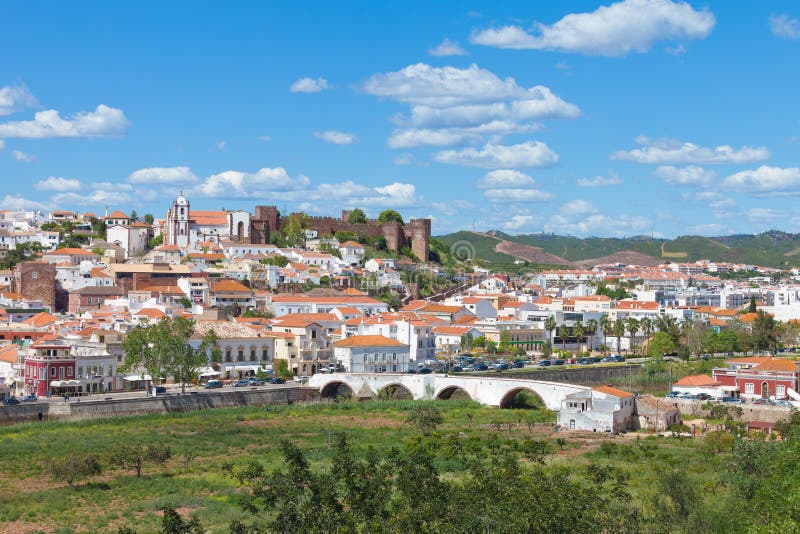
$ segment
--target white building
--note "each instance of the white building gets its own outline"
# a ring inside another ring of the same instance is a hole
[[[633,417],[635,406],[635,399],[633,394],[608,386],[600,386],[592,389],[575,393],[568,395],[562,400],[561,409],[558,414],[558,424],[565,430],[588,430],[599,432],[619,433],[634,428]]]
[[[362,372],[369,373],[392,372],[406,372],[409,368],[409,347],[399,341],[379,335],[356,335],[337,341],[334,345],[334,357],[338,364],[347,372]]]
[[[130,225],[115,225],[108,228],[107,233],[107,242],[115,244],[121,247],[125,252],[125,259],[143,254],[147,249],[149,243],[150,233],[150,227],[146,224],[138,222]]]

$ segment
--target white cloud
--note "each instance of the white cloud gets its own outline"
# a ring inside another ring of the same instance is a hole
[[[701,39],[709,35],[716,22],[713,14],[707,10],[696,11],[687,2],[675,2],[668,0],[624,0],[607,6],[601,6],[593,12],[568,14],[553,25],[535,24],[535,31],[531,33],[518,26],[509,26],[473,32],[471,42],[475,44],[511,49],[538,49],[608,56],[624,56],[631,52],[643,53],[649,50],[655,42],[667,40],[673,41],[680,40]]]
[[[7,195],[0,201],[0,205],[3,209],[18,210],[45,210],[49,208],[47,205],[39,202],[26,199],[18,195]]]
[[[219,140],[215,145],[216,149],[219,151],[224,151],[226,147],[226,141],[222,140]]]
[[[488,189],[484,191],[484,196],[489,200],[493,202],[521,202],[532,202],[550,200],[554,198],[553,194],[535,189],[529,188],[524,189],[520,188],[498,188],[496,189]]]
[[[409,153],[405,153],[397,156],[393,161],[394,164],[398,166],[403,166],[414,165],[415,161],[414,155]]]
[[[130,124],[122,110],[109,107],[101,104],[92,112],[80,112],[66,118],[62,118],[57,110],[48,110],[37,112],[32,121],[22,121],[0,123],[0,138],[91,138],[116,137],[124,135]]]
[[[598,176],[591,178],[579,178],[576,183],[581,187],[585,187],[589,188],[596,187],[603,187],[621,184],[623,180],[618,176],[615,172],[611,171],[608,177]]]
[[[0,116],[9,115],[38,105],[36,98],[29,92],[28,88],[23,85],[17,85],[13,86],[8,86],[0,87]]]
[[[532,215],[515,215],[504,224],[504,228],[508,230],[518,230],[531,224],[535,221],[535,217]]]
[[[458,43],[447,38],[445,38],[440,44],[428,50],[428,54],[439,57],[444,56],[460,56],[468,54]]]
[[[35,156],[28,154],[18,150],[13,150],[11,153],[12,158],[20,162],[32,162],[36,160]]]
[[[694,194],[690,194],[686,193],[682,196],[685,200],[701,202],[706,204],[715,218],[720,219],[729,218],[734,214],[733,209],[737,204],[733,199],[715,191],[704,191]]]
[[[128,181],[135,184],[188,184],[198,181],[198,177],[194,175],[190,168],[186,166],[179,166],[177,167],[159,167],[143,168],[135,171],[128,176]]]
[[[272,137],[268,135],[262,135],[256,137],[257,140],[265,142],[268,142],[272,140]]]
[[[707,224],[702,224],[690,226],[687,228],[691,233],[701,235],[715,237],[729,232],[726,226],[718,223],[709,223]]]
[[[531,186],[535,183],[534,179],[530,176],[521,172],[511,169],[501,169],[488,172],[485,176],[478,181],[477,186],[482,189],[497,188],[517,188]]]
[[[80,189],[81,185],[80,181],[76,179],[67,179],[67,178],[51,176],[36,183],[33,187],[37,190],[44,191],[56,191],[60,192],[71,191],[75,191]]]
[[[348,207],[408,207],[417,206],[422,203],[422,199],[417,193],[414,184],[394,182],[385,186],[373,187],[362,185],[349,180],[344,182],[332,184],[321,184],[315,190],[302,192],[305,198],[316,200],[334,200]]]
[[[650,164],[737,164],[750,163],[767,159],[771,156],[769,152],[765,147],[752,147],[746,146],[736,149],[728,145],[723,145],[711,148],[698,146],[693,143],[671,139],[651,139],[641,135],[634,140],[644,148],[617,151],[611,155],[611,159],[632,161],[637,163]]]
[[[751,223],[758,224],[770,223],[782,216],[781,212],[771,208],[761,208],[755,207],[747,210],[746,214],[748,219]]]
[[[617,213],[610,216],[599,212],[590,201],[576,199],[562,205],[558,213],[551,215],[547,220],[544,227],[544,232],[563,233],[582,236],[595,235],[629,236],[648,230],[651,223],[643,217]]]
[[[433,159],[438,162],[465,166],[491,168],[506,168],[515,167],[522,168],[551,166],[558,162],[558,155],[545,144],[538,141],[529,141],[515,145],[503,145],[487,144],[481,148],[467,148],[460,150],[451,150],[441,151],[433,155]]]
[[[300,175],[296,178],[290,177],[283,167],[263,168],[254,173],[247,173],[231,170],[216,174],[207,178],[200,184],[194,188],[194,194],[207,197],[232,198],[260,198],[269,192],[280,191],[294,191],[303,189],[309,185],[310,181],[306,176]]]
[[[0,139],[0,152],[4,151],[5,149],[6,144],[4,140]]]
[[[769,166],[762,166],[756,169],[738,172],[725,178],[724,185],[731,190],[746,193],[767,195],[776,194],[800,194],[800,168],[785,168]]]
[[[794,18],[784,14],[779,15],[772,15],[769,19],[771,32],[778,37],[790,39],[800,39],[800,23],[797,18]]]
[[[349,145],[358,141],[358,137],[351,133],[329,130],[330,131],[319,132],[315,132],[314,136],[328,143],[340,145]]]
[[[664,166],[659,167],[653,172],[659,177],[668,183],[678,185],[687,185],[710,186],[717,178],[716,172],[697,166],[691,165],[686,167]]]
[[[446,146],[498,142],[505,136],[515,133],[529,133],[541,127],[536,121],[559,118],[576,118],[581,114],[578,107],[561,99],[545,86],[522,87],[512,78],[501,79],[493,73],[474,64],[465,69],[449,66],[439,67],[418,63],[393,72],[374,75],[365,82],[363,89],[367,94],[409,104],[409,115],[397,115],[392,120],[401,128],[394,131],[388,142],[391,148],[409,148],[421,146]]]
[[[317,78],[304,77],[299,79],[292,83],[289,89],[294,93],[300,92],[301,93],[317,93],[328,88],[328,83],[326,79],[321,77]]]

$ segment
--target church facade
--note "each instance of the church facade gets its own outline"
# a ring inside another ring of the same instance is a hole
[[[245,241],[249,239],[250,223],[250,213],[241,210],[227,211],[223,209],[219,211],[197,210],[191,209],[189,200],[181,193],[173,202],[165,217],[163,225],[164,245],[175,245],[185,249],[200,249],[204,243],[211,243],[218,244],[223,241]]]

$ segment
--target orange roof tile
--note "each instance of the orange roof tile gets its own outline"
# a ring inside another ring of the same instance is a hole
[[[107,216],[106,219],[129,219],[128,215],[127,215],[119,210],[117,210]]]
[[[713,386],[718,385],[710,375],[700,374],[698,375],[693,375],[684,377],[674,383],[674,385],[679,386],[694,387]]]
[[[340,340],[333,344],[337,347],[405,347],[406,345],[396,340],[380,335],[356,335]]]
[[[213,226],[226,225],[228,224],[228,213],[223,211],[190,210],[190,219],[194,220],[196,224]]]
[[[46,312],[41,312],[23,321],[23,324],[27,324],[38,328],[48,326],[56,323],[56,318],[50,314]]]
[[[138,312],[132,315],[139,317],[138,316],[146,317],[152,319],[160,319],[166,316],[161,310],[154,308],[143,308]]]
[[[615,396],[621,398],[633,397],[633,394],[610,386],[595,386],[593,390],[609,395]]]
[[[215,283],[213,287],[212,292],[230,292],[251,293],[251,289],[238,282],[234,280],[228,279],[224,279]]]
[[[756,366],[752,369],[755,371],[774,371],[797,372],[799,371],[798,362],[784,359],[774,358],[769,361]]]

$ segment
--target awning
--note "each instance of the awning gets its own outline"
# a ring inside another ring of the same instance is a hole
[[[82,385],[84,381],[72,380],[55,380],[50,382],[50,387],[76,387]]]
[[[209,371],[205,371],[200,373],[199,375],[200,377],[219,376],[221,373],[217,371],[211,370]]]
[[[235,365],[230,369],[237,371],[257,371],[260,369],[265,369],[267,368],[260,366],[262,365]]]
[[[150,381],[152,377],[148,374],[129,374],[122,377],[123,380],[131,382],[146,381]]]

